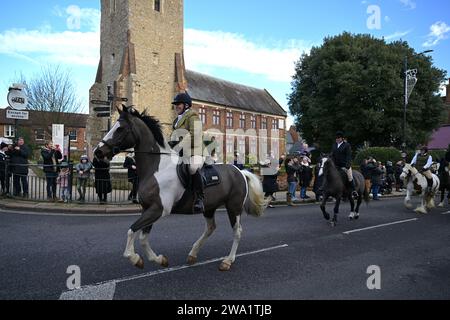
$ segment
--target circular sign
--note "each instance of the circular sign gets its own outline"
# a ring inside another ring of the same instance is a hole
[[[8,94],[7,99],[9,104],[13,109],[18,110],[25,110],[27,107],[28,103],[28,99],[26,94],[23,90],[15,89],[11,89]]]

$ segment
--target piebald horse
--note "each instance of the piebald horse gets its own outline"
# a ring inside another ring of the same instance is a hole
[[[177,174],[177,165],[181,162],[178,154],[170,148],[163,135],[158,121],[144,113],[140,114],[133,108],[124,106],[122,111],[118,109],[120,115],[119,119],[95,149],[94,153],[97,158],[110,158],[119,153],[134,148],[139,182],[138,194],[143,209],[141,217],[132,225],[129,231],[124,256],[135,266],[142,269],[144,265],[143,259],[135,252],[134,244],[138,235],[145,254],[149,261],[154,262],[164,267],[168,267],[168,260],[165,256],[156,254],[149,245],[149,234],[154,223],[164,216],[171,214],[175,209],[177,213],[191,214],[193,199],[183,205],[179,203],[186,191]],[[234,239],[230,253],[222,262],[219,268],[222,271],[228,271],[235,260],[238,247],[242,232],[241,215],[244,210],[250,215],[258,217],[262,215],[267,206],[259,178],[247,171],[241,171],[232,165],[217,165],[216,168],[221,177],[221,183],[205,189],[205,211],[206,227],[203,234],[193,246],[187,258],[189,264],[195,264],[200,249],[208,237],[212,234],[216,227],[214,216],[217,209],[221,206],[225,206],[234,234]]]
[[[439,189],[440,183],[439,177],[432,173],[433,183],[431,193],[426,192],[428,185],[427,180],[416,168],[409,164],[405,164],[403,171],[400,177],[407,185],[407,192],[404,201],[405,206],[409,209],[412,209],[411,197],[415,189],[421,189],[421,199],[422,197],[421,205],[416,208],[414,212],[425,214],[427,213],[427,209],[431,209],[435,207],[434,197]]]

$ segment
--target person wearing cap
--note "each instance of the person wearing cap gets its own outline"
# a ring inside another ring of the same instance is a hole
[[[5,142],[1,142],[0,149],[0,179],[1,191],[1,195],[7,195],[9,192],[9,180],[8,167],[9,157],[7,154],[8,146]]]
[[[352,159],[351,146],[349,143],[344,140],[344,134],[341,130],[336,133],[336,138],[335,143],[332,148],[331,154],[331,158],[335,164],[337,168],[341,168],[342,170],[346,172],[348,180],[350,185],[352,197],[357,199],[358,195],[355,189],[355,185],[353,179],[351,163]]]
[[[83,155],[80,157],[80,161],[81,162],[76,165],[75,169],[77,173],[77,190],[79,194],[79,198],[76,200],[81,201],[85,201],[85,198],[87,182],[90,176],[90,173],[93,167],[87,155]]]
[[[193,207],[193,213],[196,214],[204,213],[204,190],[202,178],[199,170],[203,167],[204,161],[202,154],[203,154],[203,132],[202,123],[198,114],[198,113],[192,110],[192,100],[188,93],[180,93],[175,96],[173,104],[177,117],[173,123],[174,135],[180,135],[182,139],[179,143],[180,150],[180,154],[183,158],[183,163],[189,163],[189,169],[192,179],[192,188],[194,192],[195,199]],[[186,130],[190,136],[190,139],[187,139]],[[175,144],[173,141],[171,145]]]
[[[420,147],[422,148],[417,148],[421,151],[417,151],[412,161],[411,160],[411,165],[418,169],[425,177],[427,181],[428,186],[427,191],[429,193],[431,192],[433,183],[433,179],[431,170],[432,162],[433,164],[432,156],[428,154],[428,148],[425,146]]]

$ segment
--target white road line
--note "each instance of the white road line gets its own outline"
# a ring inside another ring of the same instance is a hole
[[[378,225],[365,228],[357,229],[344,232],[342,233],[347,235],[349,234],[367,230],[383,227],[393,225],[409,222],[416,221],[419,219],[417,218],[413,218],[415,219],[411,219],[399,221]]]
[[[118,283],[136,280],[138,279],[150,277],[162,274],[205,265],[221,261],[227,257],[221,257],[197,263],[194,265],[185,265],[168,268],[150,272],[139,275],[125,277],[113,280],[106,281],[91,285],[84,286],[79,289],[63,292],[59,298],[59,300],[112,300],[114,296],[116,286]],[[266,248],[245,253],[237,254],[236,257],[241,257],[265,252],[288,247],[287,243],[282,245]]]
[[[450,214],[450,211],[445,212],[441,213],[443,215],[445,215]]]

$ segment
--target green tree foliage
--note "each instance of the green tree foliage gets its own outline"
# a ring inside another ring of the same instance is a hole
[[[410,98],[407,113],[406,137],[409,146],[414,146],[427,140],[431,134],[444,120],[444,105],[438,94],[440,85],[445,79],[445,71],[433,67],[431,57],[415,53],[406,42],[399,41],[388,44],[383,40],[367,35],[353,35],[348,32],[341,35],[325,39],[322,47],[313,47],[309,54],[304,54],[296,64],[296,72],[292,84],[292,91],[289,97],[289,106],[291,114],[295,116],[297,128],[309,144],[315,144],[324,151],[329,151],[334,140],[334,135],[337,130],[343,130],[355,150],[363,146],[365,142],[372,146],[393,146],[400,147],[402,143],[402,133],[404,97],[404,59],[408,56],[408,69],[418,69],[418,82]]]

